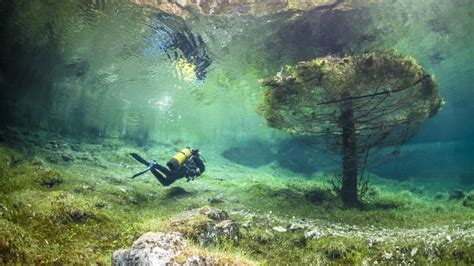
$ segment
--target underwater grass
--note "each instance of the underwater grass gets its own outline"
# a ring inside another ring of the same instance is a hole
[[[369,259],[373,261],[402,262],[394,254],[392,259],[386,259],[385,251],[393,253],[402,246],[404,254],[415,247],[421,251],[414,256],[413,262],[433,261],[423,251],[423,244],[413,240],[406,243],[382,243],[375,247],[367,248],[367,240],[362,237],[342,236],[326,236],[316,239],[306,239],[302,230],[291,231],[281,234],[273,231],[272,226],[287,226],[295,220],[313,221],[324,226],[354,226],[361,228],[415,230],[430,226],[453,225],[464,226],[464,230],[472,230],[474,217],[472,208],[463,206],[462,201],[430,200],[406,190],[406,186],[393,187],[392,182],[376,180],[373,193],[365,201],[365,209],[344,209],[334,193],[327,189],[327,177],[319,173],[314,179],[295,177],[291,179],[266,169],[251,169],[217,161],[210,164],[205,174],[192,183],[183,182],[167,188],[159,186],[151,175],[133,180],[126,178],[128,174],[140,169],[127,156],[128,152],[137,150],[134,146],[117,149],[114,145],[85,144],[76,148],[77,152],[68,151],[74,162],[51,162],[50,157],[51,152],[61,157],[61,151],[50,151],[44,148],[32,149],[27,153],[22,153],[13,148],[0,145],[0,251],[0,261],[4,263],[87,263],[110,264],[110,255],[116,249],[129,247],[139,236],[148,231],[168,231],[174,229],[168,225],[183,211],[207,205],[214,206],[229,211],[232,219],[243,224],[250,219],[252,226],[242,227],[239,241],[222,243],[207,248],[193,247],[201,253],[210,252],[225,261],[237,261],[243,264],[360,264]],[[437,262],[453,260],[468,263],[473,261],[470,252],[472,245],[469,239],[457,239],[436,248],[439,255],[435,258]],[[159,152],[138,150],[142,153],[149,153],[156,157],[164,156]],[[183,228],[192,234],[196,227]]]

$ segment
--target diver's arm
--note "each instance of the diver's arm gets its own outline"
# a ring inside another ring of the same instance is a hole
[[[200,170],[200,174],[202,174],[205,170],[205,165],[203,161],[201,156],[196,156],[195,158],[194,156],[194,161],[196,165],[199,169]]]

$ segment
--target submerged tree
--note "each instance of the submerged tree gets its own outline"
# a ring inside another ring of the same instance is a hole
[[[342,164],[342,173],[339,193],[345,205],[352,206],[359,204],[358,182],[361,168],[366,167],[368,158],[374,158],[373,153],[383,147],[394,147],[393,155],[397,155],[401,146],[412,136],[423,120],[436,114],[442,105],[443,100],[439,92],[435,81],[413,58],[386,53],[370,53],[361,55],[338,57],[329,56],[287,67],[286,73],[279,73],[272,78],[262,82],[267,88],[264,95],[264,101],[259,111],[266,119],[268,126],[297,134],[325,136],[325,150],[340,153]]]

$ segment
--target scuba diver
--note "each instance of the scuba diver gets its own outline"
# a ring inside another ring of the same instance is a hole
[[[185,177],[188,182],[201,175],[205,170],[204,159],[198,149],[187,147],[180,151],[171,159],[167,162],[166,167],[159,164],[155,161],[148,162],[136,153],[129,153],[133,158],[148,167],[143,171],[139,172],[130,178],[134,178],[150,171],[163,186],[168,186],[177,180]]]

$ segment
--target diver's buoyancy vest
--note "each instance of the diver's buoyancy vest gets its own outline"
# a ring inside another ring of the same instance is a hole
[[[191,151],[190,148],[185,148],[180,151],[172,158],[167,162],[167,165],[170,170],[174,170],[177,169],[182,166],[191,155]]]

